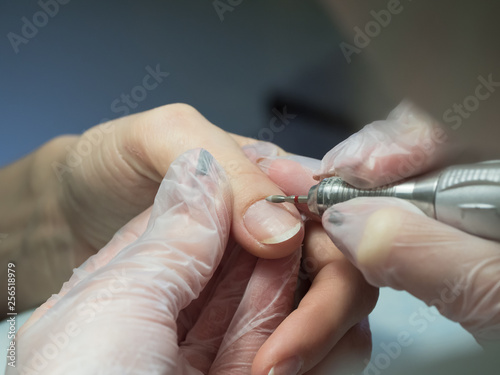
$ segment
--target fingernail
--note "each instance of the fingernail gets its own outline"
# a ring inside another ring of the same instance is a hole
[[[256,162],[259,158],[266,157],[273,157],[278,155],[279,151],[278,147],[271,143],[267,142],[260,141],[255,143],[243,146],[242,149],[245,154],[252,162]]]
[[[256,240],[264,244],[275,244],[283,242],[295,236],[301,229],[302,223],[298,215],[295,216],[285,208],[287,204],[275,204],[262,200],[256,202],[248,208],[243,218],[245,227]]]
[[[305,169],[311,173],[319,168],[321,164],[321,161],[316,159],[298,155],[288,155],[290,156],[274,157],[262,157],[257,160],[257,164],[262,171],[267,174],[273,168],[272,165],[275,161],[284,160],[288,160],[299,164]],[[280,169],[279,162],[276,168]]]
[[[303,365],[303,361],[297,356],[284,360],[272,367],[268,374],[269,375],[298,375]]]
[[[389,114],[387,118],[389,120],[394,120],[400,124],[407,125],[411,125],[417,122],[433,122],[432,118],[421,109],[411,102],[405,99],[394,108]]]
[[[256,161],[257,166],[261,169],[261,171],[265,173],[267,175],[272,168],[271,165],[273,164],[276,159],[275,158],[271,158],[266,157],[262,158],[258,158]]]
[[[327,216],[327,220],[335,226],[337,227],[342,225],[344,221],[344,216],[341,212],[336,210],[333,207],[329,212],[329,216]]]

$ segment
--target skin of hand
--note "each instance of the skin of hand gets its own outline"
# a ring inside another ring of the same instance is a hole
[[[38,308],[17,335],[18,365],[16,369],[8,367],[7,373],[68,374],[249,374],[256,351],[291,309],[299,265],[299,250],[277,260],[259,259],[245,251],[230,238],[232,207],[231,185],[225,172],[207,151],[198,149],[187,152],[172,164],[160,187],[153,206],[139,215],[122,228],[104,248],[78,268],[60,292]]]
[[[40,304],[57,291],[69,277],[73,268],[78,266],[105,245],[119,228],[151,205],[159,185],[171,162],[188,149],[205,148],[219,161],[228,174],[234,195],[232,231],[236,242],[255,256],[272,259],[289,255],[299,247],[303,239],[304,231],[299,213],[293,205],[274,206],[262,200],[270,194],[282,193],[243,153],[240,146],[250,141],[246,138],[233,136],[212,124],[193,108],[183,104],[172,104],[95,126],[79,136],[65,136],[54,139],[23,159],[0,170],[0,179],[11,183],[0,186],[0,229],[9,236],[1,242],[3,259],[18,264],[18,311]],[[0,274],[6,276],[6,266]]]
[[[271,357],[292,358],[297,355],[296,363],[301,363],[300,373],[315,374],[322,374],[333,371],[341,373],[360,373],[369,360],[371,352],[371,337],[368,324],[367,315],[374,307],[378,296],[378,290],[367,283],[360,272],[349,262],[331,241],[316,217],[316,221],[310,220],[306,222],[306,233],[302,258],[302,270],[299,275],[311,282],[310,288],[300,302],[297,308],[281,324],[266,342],[257,355],[254,365],[255,370],[262,359]],[[277,154],[262,156],[265,152],[259,152],[259,148],[265,147],[265,143],[260,142],[244,147],[245,152],[277,186],[287,194],[307,194],[308,189],[317,182],[313,178],[313,172],[321,166],[319,160],[293,155],[281,156]],[[296,367],[291,366],[278,374],[295,374]]]
[[[461,324],[484,346],[500,341],[500,254],[500,244],[468,234],[427,217],[419,210],[408,202],[392,198],[357,198],[334,206],[324,213],[322,223],[331,239],[374,286],[389,286],[399,290],[406,290],[429,305],[434,305],[446,317]],[[436,122],[431,121],[416,108],[403,102],[388,120],[371,124],[327,154],[316,174],[320,176],[335,174],[360,187],[373,187],[424,172],[445,160],[454,160],[456,148],[446,144],[451,141],[435,136]]]

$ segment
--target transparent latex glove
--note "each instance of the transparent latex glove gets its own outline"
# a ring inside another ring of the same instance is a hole
[[[230,186],[226,175],[209,153],[203,150],[195,150],[186,153],[171,165],[159,189],[153,206],[132,220],[114,236],[104,248],[85,262],[64,285],[59,294],[53,296],[37,310],[17,334],[18,368],[7,368],[7,374],[87,374],[248,374],[258,349],[291,308],[298,267],[298,252],[278,260],[261,260],[244,251],[229,238],[232,204]]]
[[[364,275],[368,282],[375,286],[389,286],[399,290],[406,290],[429,305],[435,305],[443,315],[459,323],[473,335],[479,343],[485,345],[500,339],[500,244],[473,236],[427,217],[411,203],[392,198],[358,198],[334,206],[326,211],[322,219],[323,225],[331,239],[338,247]],[[371,187],[421,173],[447,160],[457,160],[456,147],[450,144],[450,138],[440,138],[442,143],[436,143],[433,134],[445,134],[438,124],[407,103],[403,103],[389,116],[391,120],[372,123],[329,152],[323,160],[318,175],[327,175],[334,172],[352,184],[364,187]]]
[[[388,115],[386,120],[376,121],[367,125],[361,130],[336,146],[323,157],[320,168],[315,172],[316,179],[337,175],[349,183],[360,188],[369,188],[386,184],[433,169],[452,160],[457,163],[457,158],[462,157],[464,147],[457,142],[450,133],[445,130],[437,121],[408,101],[404,101]]]

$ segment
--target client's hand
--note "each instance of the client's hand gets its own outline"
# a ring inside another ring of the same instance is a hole
[[[280,258],[291,254],[301,245],[304,231],[298,211],[291,205],[274,206],[262,201],[267,195],[282,193],[242,152],[241,147],[248,139],[231,135],[211,123],[192,107],[181,104],[172,104],[98,125],[79,136],[67,136],[54,139],[29,156],[6,168],[4,179],[13,183],[21,179],[19,171],[27,170],[25,180],[19,182],[20,192],[27,190],[26,197],[5,199],[6,208],[1,205],[5,219],[2,223],[2,232],[11,233],[2,246],[13,250],[4,256],[10,261],[18,263],[20,273],[17,294],[20,310],[42,303],[70,277],[73,268],[77,267],[106,244],[117,230],[152,204],[159,185],[171,162],[187,150],[201,148],[208,150],[227,172],[235,199],[232,210],[232,232],[236,241],[253,255],[270,259]]]

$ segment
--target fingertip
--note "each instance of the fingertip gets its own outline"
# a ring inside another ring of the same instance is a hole
[[[257,162],[258,167],[287,195],[306,195],[311,187],[317,183],[313,178],[313,172],[319,164],[319,160],[295,155],[283,157],[270,157],[260,158]]]
[[[296,207],[291,204],[278,204],[265,201],[266,197],[270,195],[282,195],[283,193],[270,178],[263,173],[256,165],[246,158],[242,158],[239,162],[241,167],[238,173],[229,173],[234,194],[233,217],[233,232],[236,239],[247,251],[256,256],[269,259],[279,258],[290,254],[301,245],[304,234],[301,216]],[[264,142],[264,148],[269,147]]]
[[[372,122],[329,151],[322,160],[321,167],[314,175],[318,176],[327,177],[335,174],[350,184],[362,188],[371,188],[387,184],[425,172],[440,164],[445,157],[456,151],[450,147],[449,136],[440,123],[408,101],[404,101],[389,114],[386,120]]]
[[[239,199],[235,202],[234,231],[237,238],[248,251],[257,256],[270,259],[282,257],[290,254],[301,245],[304,235],[304,230],[301,216],[297,208],[291,204],[279,204],[267,202],[260,198],[255,199],[256,192],[248,189],[248,178],[244,175],[240,180],[245,180],[244,189],[239,189]],[[255,163],[262,173],[249,175],[252,179],[251,183],[266,192],[266,196],[277,194],[307,194],[309,188],[316,183],[312,178],[312,170],[317,166],[318,160],[296,155],[280,156],[285,153],[273,144],[266,142],[257,142],[245,146],[243,150],[248,158]],[[272,181],[271,187],[268,180]],[[282,191],[277,190],[277,186]]]
[[[328,235],[348,259],[357,266],[372,266],[376,263],[382,263],[388,254],[391,244],[398,232],[400,227],[407,216],[412,213],[424,215],[420,210],[410,203],[402,200],[393,198],[356,198],[331,207],[323,214],[322,223]]]

